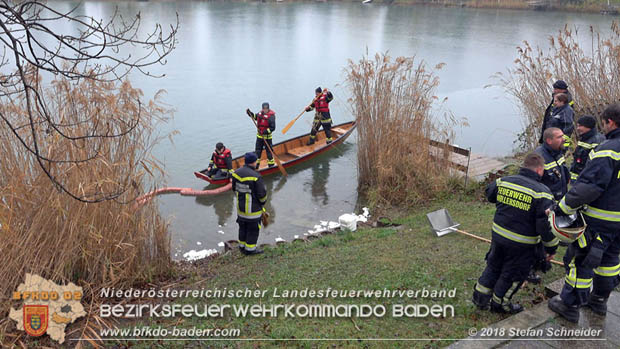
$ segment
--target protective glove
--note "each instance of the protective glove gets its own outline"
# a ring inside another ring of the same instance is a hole
[[[581,264],[584,268],[593,269],[599,266],[600,265],[604,250],[596,246],[591,246],[590,250],[586,256],[583,260]]]
[[[249,107],[247,110],[246,108],[246,112],[249,117],[254,118],[254,113],[250,111]]]
[[[270,129],[267,129],[262,131],[262,135],[269,135],[270,133]]]
[[[307,107],[305,110],[307,112],[309,112],[313,109],[311,107]]]

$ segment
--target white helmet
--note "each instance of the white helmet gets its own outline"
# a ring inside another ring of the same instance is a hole
[[[567,243],[571,243],[580,238],[585,231],[587,225],[580,211],[569,216],[556,216],[554,211],[552,210],[548,217],[552,232],[558,239]]]

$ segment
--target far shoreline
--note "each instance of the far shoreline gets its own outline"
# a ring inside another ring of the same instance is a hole
[[[566,4],[562,4],[557,1],[543,0],[473,0],[392,0],[372,0],[371,4],[405,6],[421,5],[439,7],[454,7],[478,9],[494,9],[519,10],[545,12],[597,13],[603,15],[616,15],[620,14],[620,4],[607,6],[607,0],[596,0],[592,3],[578,5]],[[285,3],[316,2],[320,3],[333,2],[357,3],[362,4],[362,0],[93,0],[91,1],[118,2],[191,2],[215,2],[262,3]]]

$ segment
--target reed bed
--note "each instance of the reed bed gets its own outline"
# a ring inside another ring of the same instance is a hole
[[[452,172],[444,153],[430,146],[429,139],[444,141],[454,138],[453,130],[458,121],[449,113],[434,115],[433,107],[438,98],[433,94],[440,81],[434,73],[444,65],[442,63],[430,69],[424,61],[417,62],[414,57],[399,57],[393,60],[386,54],[376,54],[373,59],[367,55],[356,63],[350,60],[346,71],[346,80],[352,96],[349,101],[353,114],[357,117],[358,157],[358,182],[360,191],[367,194],[374,204],[389,204],[407,207],[423,202],[448,189]]]
[[[121,193],[116,199],[93,203],[86,203],[76,200],[58,189],[43,171],[32,154],[27,152],[5,123],[0,125],[0,237],[0,294],[3,299],[10,299],[12,293],[24,279],[25,273],[34,273],[62,284],[73,282],[85,287],[86,302],[91,301],[90,293],[101,287],[124,287],[151,280],[156,276],[168,273],[171,268],[170,253],[170,239],[166,224],[159,214],[155,202],[151,201],[140,207],[133,204],[133,199],[144,192],[144,183],[159,181],[163,173],[151,153],[152,147],[159,139],[154,127],[169,118],[170,110],[161,101],[160,94],[147,104],[141,104],[142,92],[132,87],[130,82],[108,83],[85,80],[77,82],[64,79],[56,79],[44,89],[37,81],[32,81],[44,96],[58,130],[49,129],[49,123],[40,114],[36,114],[33,126],[43,156],[55,160],[51,163],[44,162],[52,175],[72,192],[94,197],[100,194],[115,192]],[[17,126],[16,130],[27,142],[33,139],[25,109],[25,99],[14,98],[0,105],[0,112]],[[7,319],[10,302],[2,301],[0,307],[0,318]],[[115,134],[119,137],[93,137],[71,139],[80,135],[103,135]],[[5,321],[0,331],[7,328],[9,321]],[[82,162],[77,159],[90,159]]]
[[[589,47],[584,47],[579,44],[580,33],[577,29],[566,26],[555,36],[549,37],[549,48],[545,50],[538,47],[534,48],[526,41],[517,48],[518,56],[514,62],[514,67],[509,69],[506,74],[498,73],[496,77],[509,94],[516,98],[522,111],[521,117],[524,130],[520,135],[518,141],[519,150],[527,151],[537,146],[545,109],[550,102],[553,82],[559,79],[566,81],[575,101],[576,118],[585,114],[598,115],[607,104],[620,100],[620,90],[617,85],[620,80],[620,29],[617,22],[612,22],[610,36],[604,37],[590,26],[588,34],[591,40]]]

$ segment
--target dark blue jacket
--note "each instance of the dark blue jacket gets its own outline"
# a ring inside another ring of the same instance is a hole
[[[570,171],[571,181],[575,181],[580,173],[585,167],[588,160],[589,154],[593,149],[605,140],[605,136],[601,135],[596,129],[592,129],[579,137],[578,143],[576,148],[573,154],[573,162],[571,166]]]
[[[551,207],[553,203],[553,197],[548,188],[540,182],[540,176],[532,170],[522,167],[517,175],[503,177],[489,184],[486,190],[487,199],[492,203],[496,203],[496,210],[493,223],[492,236],[494,240],[504,244],[535,247],[542,239],[546,252],[550,254],[555,254],[559,241],[551,232],[547,216],[545,210]]]
[[[541,183],[547,186],[551,191],[556,200],[560,200],[566,193],[570,175],[567,167],[564,165],[565,161],[562,151],[556,151],[550,148],[545,142],[544,144],[536,148],[535,152],[542,156],[545,162],[544,167],[544,173],[541,180]]]
[[[572,188],[560,202],[559,208],[566,214],[571,214],[581,208],[589,228],[603,239],[599,242],[606,248],[620,232],[620,129],[615,129],[606,135],[607,139],[589,154],[589,160]]]
[[[549,120],[547,124],[547,128],[554,127],[561,129],[564,133],[565,137],[570,138],[574,130],[574,112],[571,106],[567,104],[560,107],[553,107]]]
[[[551,100],[551,101],[547,108],[546,109],[543,117],[543,121],[540,134],[539,143],[540,144],[544,143],[543,136],[544,131],[549,127],[551,127],[550,121],[551,123],[551,117],[555,107],[553,103],[553,96]],[[564,93],[567,94],[569,100],[568,104],[574,111],[575,105],[575,103],[572,97],[572,95],[568,90]],[[553,126],[553,127],[557,127],[558,126]]]
[[[252,168],[246,165],[232,172],[232,188],[237,198],[237,211],[238,219],[242,221],[260,221],[262,212],[267,199],[267,192],[261,175]]]

